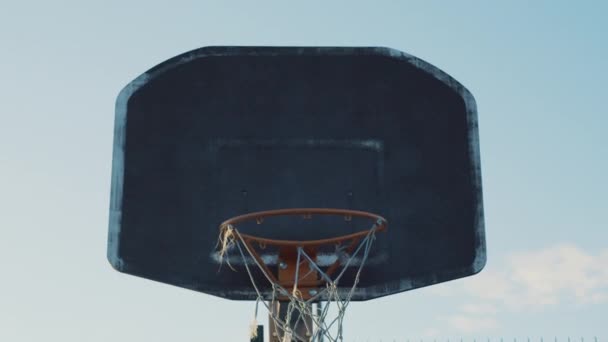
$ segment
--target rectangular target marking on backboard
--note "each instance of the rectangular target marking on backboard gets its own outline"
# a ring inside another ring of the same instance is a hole
[[[220,196],[227,196],[226,202],[231,204],[230,197],[246,200],[245,207],[234,205],[237,209],[247,211],[271,208],[278,203],[283,207],[307,207],[321,206],[325,203],[345,208],[357,207],[358,198],[374,199],[382,191],[384,172],[384,141],[373,139],[350,139],[346,140],[330,139],[299,139],[219,139],[212,142],[209,148],[218,166],[217,175],[218,184],[223,190]],[[240,196],[246,191],[247,197]]]

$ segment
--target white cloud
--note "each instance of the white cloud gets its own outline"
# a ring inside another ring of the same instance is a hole
[[[500,303],[511,309],[540,309],[549,306],[567,302],[572,302],[579,304],[599,303],[608,300],[608,250],[595,255],[586,252],[576,246],[563,244],[537,251],[515,253],[507,257],[506,261],[499,271],[485,271],[463,283],[465,292],[470,296],[487,301]]]
[[[602,262],[602,256],[593,256],[572,245],[560,245],[541,251],[529,253],[524,253],[512,256],[509,261],[509,265],[512,272],[512,280],[524,290],[529,304],[557,304],[560,300],[560,296],[573,296],[577,302],[588,302],[590,298],[606,291],[608,283],[608,274],[605,270],[607,265]]]
[[[441,336],[441,330],[434,328],[426,328],[428,329],[424,330],[421,337],[428,339],[433,338],[440,336]]]
[[[498,311],[497,305],[496,305],[492,303],[477,303],[473,304],[471,303],[472,304],[467,304],[462,307],[462,310],[464,313],[477,315],[496,314]]]
[[[471,296],[486,300],[501,300],[509,296],[514,291],[512,282],[510,280],[506,272],[498,272],[490,270],[484,271],[472,278],[468,278],[466,282],[462,285],[465,285],[465,291]]]
[[[506,257],[502,263],[494,263],[478,275],[459,282],[459,286],[453,285],[438,288],[432,293],[445,297],[458,297],[465,301],[456,314],[442,319],[450,326],[461,333],[485,333],[495,331],[499,328],[499,318],[503,312],[538,311],[546,310],[556,305],[590,305],[608,303],[608,249],[595,253],[591,253],[571,244],[562,244],[535,251],[517,252]]]
[[[486,333],[495,330],[499,326],[498,322],[496,318],[491,316],[483,316],[461,315],[455,315],[448,318],[448,322],[449,326],[462,333]]]

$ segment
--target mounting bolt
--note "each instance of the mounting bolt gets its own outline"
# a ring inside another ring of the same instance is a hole
[[[282,260],[279,264],[279,267],[282,269],[287,269],[288,265],[283,261]]]
[[[312,296],[318,295],[317,294],[318,292],[316,291],[318,290],[312,289],[308,291],[310,292],[308,293]]]

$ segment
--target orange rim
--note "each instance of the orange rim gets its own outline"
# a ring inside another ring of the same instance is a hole
[[[345,220],[350,221],[354,217],[369,219],[374,221],[373,225],[369,229],[346,235],[325,239],[300,241],[271,239],[263,238],[241,233],[237,229],[236,233],[245,245],[251,256],[255,259],[266,275],[272,282],[284,286],[294,286],[294,281],[289,277],[293,274],[286,275],[279,271],[278,275],[274,274],[269,268],[261,259],[259,254],[251,243],[256,243],[260,246],[266,247],[267,245],[276,246],[284,250],[299,247],[304,248],[308,248],[313,250],[323,245],[334,244],[340,244],[346,241],[350,242],[347,248],[347,253],[352,253],[359,242],[373,230],[386,231],[388,223],[384,217],[372,213],[361,211],[344,209],[322,208],[294,208],[292,209],[281,209],[248,213],[243,215],[237,216],[225,221],[220,225],[220,229],[230,226],[234,226],[239,223],[254,220],[260,225],[266,217],[287,216],[292,216],[299,215],[306,219],[311,219],[313,215],[338,216],[343,216]],[[339,266],[339,260],[336,260],[333,264],[328,267],[325,272],[329,277],[336,271]],[[307,283],[304,289],[318,287],[324,283],[324,279],[318,279]],[[298,262],[293,257],[285,260],[292,268]],[[312,296],[308,294],[302,294],[304,299],[308,299]]]
[[[282,209],[254,212],[237,216],[223,222],[219,227],[230,226],[235,226],[239,223],[243,222],[256,220],[259,225],[266,217],[287,216],[291,216],[300,215],[309,220],[313,215],[334,216],[343,216],[345,220],[349,220],[355,217],[371,219],[375,220],[374,225],[378,231],[385,231],[388,226],[387,220],[383,217],[369,212],[345,209],[323,208],[293,208],[291,209]],[[239,235],[246,240],[253,241],[266,245],[281,246],[295,246],[310,247],[341,242],[347,240],[352,240],[364,237],[373,227],[372,228],[358,232],[333,238],[314,240],[306,240],[302,241],[269,239],[250,235],[239,232]]]

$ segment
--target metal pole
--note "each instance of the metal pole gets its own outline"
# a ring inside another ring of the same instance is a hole
[[[317,321],[319,322],[319,326],[316,328],[319,330],[317,342],[323,342],[324,338],[323,325],[322,314],[323,306],[322,302],[317,302],[316,305],[316,311]]]

